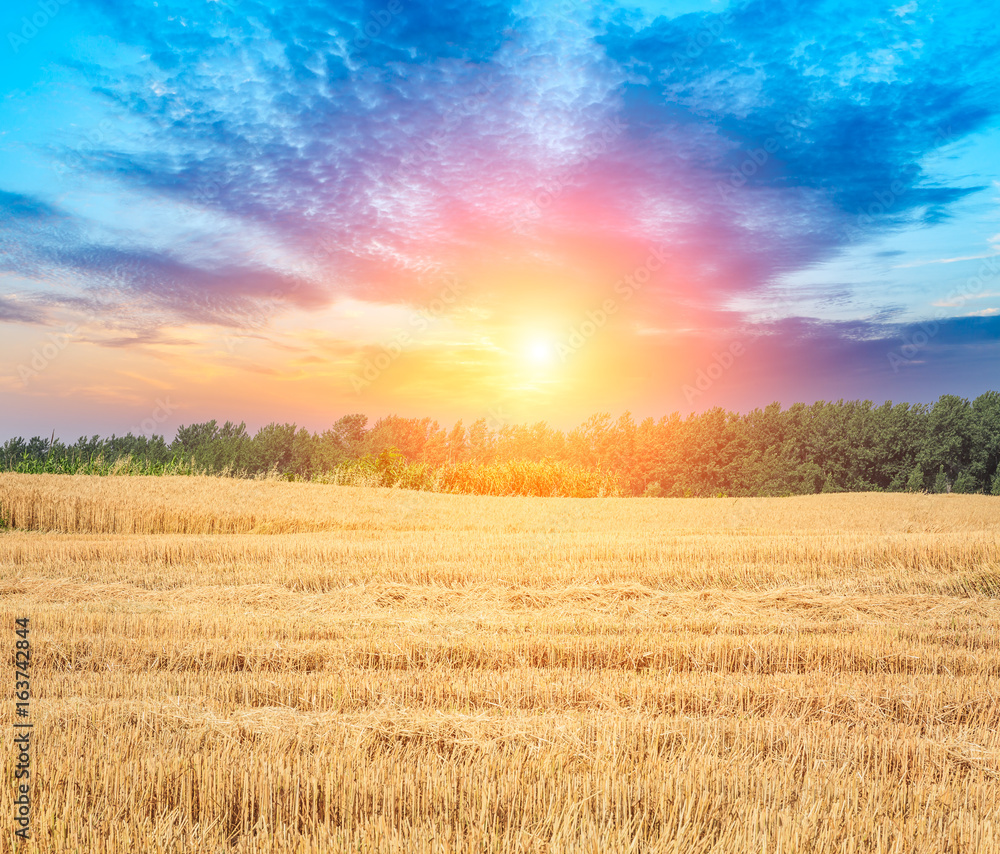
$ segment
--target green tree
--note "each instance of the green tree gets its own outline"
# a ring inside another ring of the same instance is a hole
[[[810,461],[801,464],[796,471],[796,475],[799,481],[800,486],[798,491],[804,494],[816,494],[822,492],[826,481],[826,477],[819,465],[814,462]]]
[[[484,464],[493,458],[493,437],[484,418],[480,418],[471,425],[468,432],[468,454],[471,461]]]
[[[968,469],[963,469],[959,474],[952,487],[953,492],[961,494],[970,494],[977,493],[981,491],[978,481]]]
[[[973,409],[968,400],[952,395],[942,395],[931,409],[921,462],[929,469],[943,471],[949,483],[954,481],[960,471],[971,464],[978,431]]]
[[[468,457],[468,446],[463,422],[460,420],[456,422],[448,436],[447,445],[448,460],[452,463],[457,463],[466,461]]]
[[[990,491],[993,480],[1000,468],[1000,392],[988,391],[976,398],[972,403],[977,427],[976,447],[973,452],[972,469],[978,480],[982,491]]]

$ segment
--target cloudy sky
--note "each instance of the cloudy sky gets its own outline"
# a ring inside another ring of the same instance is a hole
[[[350,412],[575,424],[593,412],[651,414],[828,399],[928,401],[948,392],[971,396],[1000,384],[1000,24],[990,4],[912,1],[904,4],[698,0],[459,2],[451,0],[261,3],[107,0],[13,0],[0,13],[0,434],[123,432],[202,420],[295,421],[317,430]]]

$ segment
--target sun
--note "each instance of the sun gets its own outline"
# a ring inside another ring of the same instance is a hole
[[[553,363],[555,359],[556,351],[554,343],[548,339],[542,338],[535,338],[528,342],[525,352],[526,357],[529,362],[536,366],[544,366]]]

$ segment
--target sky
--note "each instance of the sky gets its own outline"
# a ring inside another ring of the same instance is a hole
[[[428,416],[440,421],[537,422],[568,428],[599,412],[647,416],[840,399],[929,402],[948,392],[971,398],[1000,384],[1000,22],[990,4],[680,0],[268,2],[141,0],[15,0],[0,12],[0,436],[172,433],[192,421],[294,422],[321,431],[345,414]]]

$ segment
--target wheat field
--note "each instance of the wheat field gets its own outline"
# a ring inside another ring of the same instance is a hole
[[[863,494],[774,499],[560,499],[475,497],[314,484],[179,477],[86,477],[2,474],[0,480],[0,600],[8,648],[13,651],[15,617],[31,618],[33,747],[32,838],[20,852],[664,852],[1000,852],[1000,501],[986,496]],[[4,702],[4,816],[13,815],[13,670]],[[9,819],[0,846],[16,849]]]

